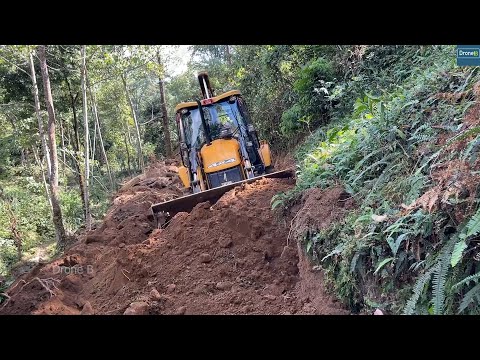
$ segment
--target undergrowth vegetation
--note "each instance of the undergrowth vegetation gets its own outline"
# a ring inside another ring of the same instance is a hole
[[[297,150],[298,177],[296,189],[273,198],[272,207],[288,207],[298,202],[306,189],[316,187],[325,188],[341,183],[357,207],[342,220],[325,229],[306,229],[300,239],[313,260],[322,266],[329,284],[338,297],[354,311],[382,308],[391,313],[418,314],[460,314],[480,313],[480,284],[478,236],[480,232],[480,211],[478,207],[479,154],[480,146],[479,108],[474,106],[480,99],[477,86],[480,78],[477,68],[456,68],[453,46],[433,47],[389,48],[387,57],[377,55],[384,47],[374,47],[362,54],[365,60],[357,67],[351,80],[346,81],[350,95],[356,95],[349,114],[334,112],[335,121],[318,129]]]
[[[36,251],[40,248],[53,248],[42,255],[54,255],[56,251],[54,244],[54,230],[51,217],[51,210],[41,179],[40,169],[35,166],[9,168],[10,173],[0,177],[0,276],[7,276],[11,268],[21,259],[27,261],[32,257],[36,255]],[[61,205],[65,220],[65,228],[70,233],[74,233],[83,228],[83,217],[82,200],[71,178],[61,177],[60,184],[64,185],[60,194]],[[106,212],[109,204],[110,192],[97,184],[93,184],[91,197],[92,205],[92,213],[95,218],[102,218]]]

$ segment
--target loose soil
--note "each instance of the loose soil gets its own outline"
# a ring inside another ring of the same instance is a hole
[[[182,212],[175,215],[165,229],[156,229],[149,211],[152,204],[181,196],[184,192],[177,178],[177,167],[171,163],[157,162],[139,176],[127,182],[118,193],[103,222],[94,230],[79,236],[78,241],[59,258],[47,264],[41,264],[15,281],[6,293],[9,298],[0,310],[0,314],[349,314],[324,288],[321,274],[313,269],[299,247],[289,238],[290,222],[280,221],[271,213],[271,196],[294,187],[294,179],[264,179],[232,189],[214,204],[208,202],[200,203],[189,213]],[[316,209],[308,199],[302,216],[321,219],[322,223],[327,224],[341,216],[331,211],[337,202],[343,208],[345,204],[342,193],[334,189],[332,194],[327,193],[315,199],[319,205]],[[328,210],[321,213],[317,210],[328,205]]]

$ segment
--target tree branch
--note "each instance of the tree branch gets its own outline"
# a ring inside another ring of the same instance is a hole
[[[0,54],[0,58],[1,58],[10,64],[16,67],[16,68],[29,76],[30,79],[31,77],[31,75],[26,71],[17,65],[1,55]]]

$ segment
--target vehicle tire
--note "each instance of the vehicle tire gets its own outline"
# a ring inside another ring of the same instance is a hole
[[[265,170],[265,174],[269,174],[273,172],[274,172],[274,168],[272,164],[271,166],[266,167]]]

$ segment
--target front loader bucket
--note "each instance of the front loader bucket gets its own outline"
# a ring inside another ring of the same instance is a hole
[[[262,178],[286,178],[293,177],[295,173],[293,169],[288,169],[267,174],[225,185],[194,194],[188,195],[161,203],[158,203],[151,206],[152,213],[157,222],[157,227],[162,227],[167,218],[173,217],[177,212],[189,212],[199,203],[209,201],[213,203],[220,199],[223,194],[237,186],[246,183],[251,183]]]

